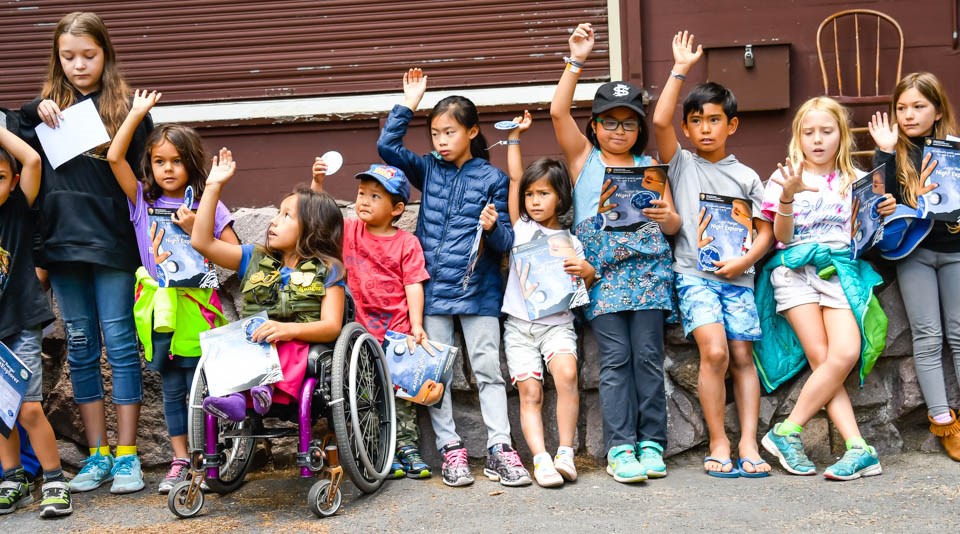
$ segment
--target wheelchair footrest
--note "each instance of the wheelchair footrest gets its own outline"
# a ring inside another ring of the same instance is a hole
[[[225,438],[248,438],[271,439],[286,437],[294,437],[299,436],[299,432],[297,428],[258,428],[251,433],[249,429],[230,430],[222,432],[221,436]]]

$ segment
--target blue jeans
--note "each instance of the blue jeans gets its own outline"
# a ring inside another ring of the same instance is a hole
[[[84,404],[102,400],[104,396],[103,382],[100,370],[102,344],[106,347],[107,361],[112,369],[113,403],[119,405],[139,404],[142,399],[142,377],[133,312],[135,278],[133,273],[88,263],[59,263],[50,266],[49,277],[66,329],[68,359],[75,402]]]
[[[173,333],[152,332],[153,360],[147,364],[149,369],[159,372],[161,376],[164,416],[170,437],[182,436],[188,433],[187,419],[189,398],[196,369],[199,362],[199,357],[183,357],[179,356],[169,357]]]

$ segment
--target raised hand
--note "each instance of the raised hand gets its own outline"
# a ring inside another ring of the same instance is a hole
[[[425,93],[427,85],[427,77],[423,72],[421,68],[410,68],[403,76],[404,105],[412,110],[416,110]]]
[[[571,58],[580,61],[585,61],[591,52],[595,43],[595,35],[591,23],[581,23],[572,33],[568,41],[569,42]]]
[[[895,121],[891,123],[886,112],[882,113],[878,111],[873,116],[867,125],[869,133],[878,149],[887,152],[894,152],[898,138],[898,126]]]
[[[480,223],[484,231],[491,231],[497,222],[497,211],[495,205],[491,203],[492,204],[487,204],[480,214]]]
[[[781,199],[787,197],[787,201],[792,201],[796,194],[804,191],[819,192],[819,188],[810,186],[804,183],[802,178],[804,166],[804,162],[802,162],[795,168],[791,159],[785,160],[786,166],[778,163],[778,167],[781,177],[775,175],[771,176],[772,180],[783,188],[781,195]]]
[[[614,209],[619,205],[616,203],[611,203],[605,204],[616,191],[618,187],[616,186],[611,186],[612,180],[607,179],[603,184],[598,209],[598,215]]]
[[[160,99],[162,94],[155,91],[147,92],[147,90],[135,90],[134,97],[131,105],[130,114],[138,116],[145,116]]]
[[[706,214],[706,208],[701,208],[698,215],[698,249],[708,244],[715,239],[711,236],[704,235],[712,218],[712,214]]]
[[[210,159],[212,163],[210,172],[206,180],[206,185],[225,185],[234,175],[236,168],[236,163],[232,157],[232,152],[225,147],[220,149],[219,154]]]
[[[672,42],[673,55],[676,67],[682,67],[688,69],[694,65],[702,57],[703,53],[702,45],[697,45],[696,50],[693,49],[694,35],[685,31],[676,33]]]

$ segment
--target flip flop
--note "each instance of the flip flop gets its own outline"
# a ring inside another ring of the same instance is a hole
[[[720,478],[737,478],[741,476],[741,474],[738,468],[734,467],[729,471],[722,471],[723,467],[730,465],[734,462],[730,459],[725,460],[716,458],[709,456],[704,457],[704,463],[711,461],[721,464],[721,471],[714,471],[705,469],[706,474],[713,477]]]
[[[767,464],[767,462],[761,459],[752,460],[745,458],[740,458],[737,463],[738,469],[740,473],[740,476],[747,478],[764,478],[770,476],[770,472],[760,472],[756,470],[757,466],[763,464]],[[749,463],[754,467],[754,471],[750,472],[743,469],[743,463]]]

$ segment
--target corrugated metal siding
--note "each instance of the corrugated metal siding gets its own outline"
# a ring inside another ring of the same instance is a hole
[[[132,86],[162,90],[166,103],[398,91],[400,73],[408,66],[423,66],[431,80],[431,88],[500,86],[557,81],[570,30],[580,22],[593,22],[600,38],[582,78],[600,80],[609,77],[606,0],[504,1],[458,0],[443,1],[361,2],[354,0],[306,1],[220,1],[181,0],[141,2],[119,1],[85,2],[41,0],[0,2],[0,104],[14,107],[36,95],[45,75],[53,30],[60,17],[73,10],[95,11],[105,20],[118,51],[121,65]]]

